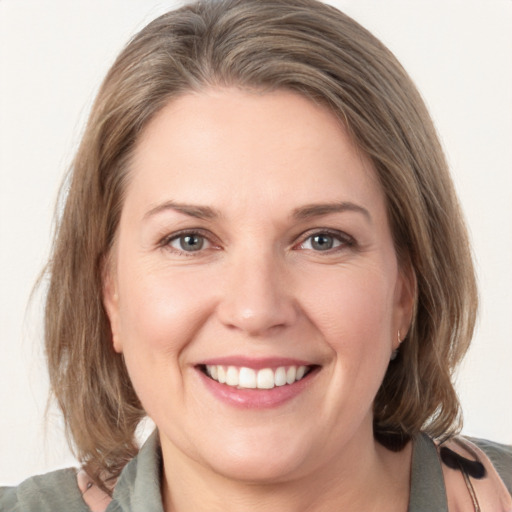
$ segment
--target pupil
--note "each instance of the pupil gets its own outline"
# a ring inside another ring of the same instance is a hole
[[[201,249],[203,245],[203,238],[199,236],[195,235],[188,235],[180,238],[180,245],[183,250],[188,251],[197,251]]]
[[[332,248],[333,246],[333,239],[331,236],[325,235],[315,235],[312,240],[312,246],[314,249],[321,250],[328,250]]]

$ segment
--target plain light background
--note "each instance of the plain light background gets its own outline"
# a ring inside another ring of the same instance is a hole
[[[42,355],[41,297],[37,294],[27,310],[32,287],[48,256],[54,205],[60,183],[78,143],[89,108],[102,77],[129,37],[158,15],[175,6],[177,2],[145,0],[0,0],[0,479],[0,483],[17,483],[27,476],[75,463],[67,448],[58,410],[50,409],[47,424],[44,419],[47,390],[47,378]],[[480,319],[473,346],[456,380],[465,413],[465,433],[512,444],[512,104],[512,0],[343,0],[331,2],[359,21],[387,44],[410,73],[427,102],[440,133],[467,218],[474,248],[481,293]]]

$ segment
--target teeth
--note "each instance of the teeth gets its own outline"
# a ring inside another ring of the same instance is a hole
[[[271,389],[277,386],[289,385],[304,378],[308,368],[305,366],[298,366],[280,367],[276,369],[267,368],[256,370],[250,368],[230,366],[226,367],[221,365],[206,365],[206,373],[214,380],[233,387],[251,389]]]
[[[257,389],[272,389],[275,385],[274,377],[274,373],[272,369],[266,368],[268,369],[263,369],[258,371],[257,378]]]
[[[292,384],[294,381],[295,383],[296,375],[296,371],[297,373],[296,367],[292,366],[290,367],[289,367],[286,373],[286,380],[287,384]]]
[[[236,367],[231,366],[227,368],[226,377],[226,384],[230,386],[238,386],[239,384],[239,373]]]
[[[257,380],[256,371],[250,368],[242,367],[239,373],[239,386],[245,388],[251,388],[253,389],[257,387]],[[210,368],[216,368],[214,366]],[[213,376],[212,374],[212,378],[214,378]]]
[[[274,376],[275,386],[282,386],[286,384],[286,369],[283,367],[279,367],[276,371]]]

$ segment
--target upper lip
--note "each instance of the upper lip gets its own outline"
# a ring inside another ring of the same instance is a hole
[[[213,358],[199,362],[196,366],[213,366],[217,365],[252,368],[256,370],[266,368],[271,368],[276,369],[280,367],[293,366],[311,366],[315,364],[314,362],[294,358],[278,357],[253,358],[245,356],[234,356],[219,357]]]

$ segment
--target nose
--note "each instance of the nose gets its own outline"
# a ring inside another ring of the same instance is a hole
[[[296,321],[298,309],[293,296],[293,287],[290,273],[286,267],[286,263],[269,251],[264,254],[260,253],[242,254],[230,259],[225,274],[222,296],[217,309],[220,321],[229,328],[239,330],[250,336],[269,335],[272,331],[292,325]]]

